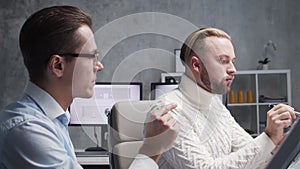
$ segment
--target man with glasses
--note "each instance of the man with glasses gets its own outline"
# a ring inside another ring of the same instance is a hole
[[[98,61],[98,55],[97,48],[92,30],[92,22],[90,16],[85,13],[76,7],[66,6],[55,6],[40,10],[28,18],[21,29],[19,42],[25,65],[28,71],[30,79],[25,91],[23,98],[9,105],[2,110],[0,114],[0,168],[63,168],[70,169],[81,168],[76,159],[73,146],[69,137],[68,126],[70,115],[67,109],[75,97],[88,98],[93,95],[93,90],[96,80],[96,73],[100,71],[105,67]],[[167,129],[174,125],[174,122],[169,126],[162,117],[166,112],[154,117],[154,122],[158,122],[153,126],[162,126]],[[161,111],[167,111],[173,108],[172,106],[167,109]],[[176,130],[172,130],[176,134]]]

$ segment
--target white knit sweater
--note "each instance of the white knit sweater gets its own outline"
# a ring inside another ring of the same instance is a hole
[[[161,169],[171,168],[178,169],[225,169],[229,168],[236,169],[247,169],[264,168],[271,157],[271,152],[275,147],[275,146],[269,137],[264,133],[254,139],[242,128],[237,123],[222,103],[218,96],[210,93],[197,86],[194,82],[184,75],[183,76],[179,88],[163,96],[159,100],[166,102],[173,102],[177,103],[177,108],[172,111],[172,115],[177,119],[180,124],[180,132],[172,148],[163,154],[159,164]]]

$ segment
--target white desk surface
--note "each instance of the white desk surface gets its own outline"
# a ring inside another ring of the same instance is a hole
[[[85,165],[109,165],[109,156],[108,154],[102,155],[85,155],[87,156],[80,154],[82,155],[77,155],[76,157],[78,162],[80,163],[78,164]],[[84,152],[81,150],[74,150],[77,152]]]
[[[109,156],[79,156],[81,157],[77,157],[77,162],[78,160],[79,164],[84,165],[109,165]]]

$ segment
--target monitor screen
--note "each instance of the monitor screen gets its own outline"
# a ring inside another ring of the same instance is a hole
[[[108,124],[107,120],[106,111],[110,109],[117,102],[121,101],[132,100],[137,101],[142,99],[142,83],[96,83],[94,87],[94,95],[90,98],[86,99],[80,98],[75,98],[69,108],[71,117],[69,125],[99,125]]]
[[[290,166],[294,162],[297,166],[298,166],[299,160],[300,159],[296,158],[300,151],[300,122],[300,118],[298,115],[296,120],[289,131],[287,135],[282,142],[279,147],[277,151],[274,155],[273,158],[268,165],[266,169],[275,169],[273,168],[280,169],[285,169],[289,167],[294,169],[294,167]],[[295,167],[296,168],[300,168],[299,167]]]
[[[178,84],[174,83],[151,83],[151,99],[154,100],[158,98],[158,97],[175,89],[178,88]]]

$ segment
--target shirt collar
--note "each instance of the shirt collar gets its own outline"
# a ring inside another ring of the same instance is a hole
[[[183,74],[179,86],[179,90],[181,90],[183,94],[188,100],[191,103],[198,109],[201,110],[207,110],[209,107],[215,94],[213,94],[205,90],[199,86],[191,79],[185,74]]]
[[[69,120],[70,116],[68,116],[68,111],[65,112],[62,108],[52,96],[51,96],[45,91],[33,83],[31,82],[29,82],[25,91],[41,108],[42,110],[45,114],[48,117],[52,120],[58,117],[58,116],[65,115],[68,120]]]

